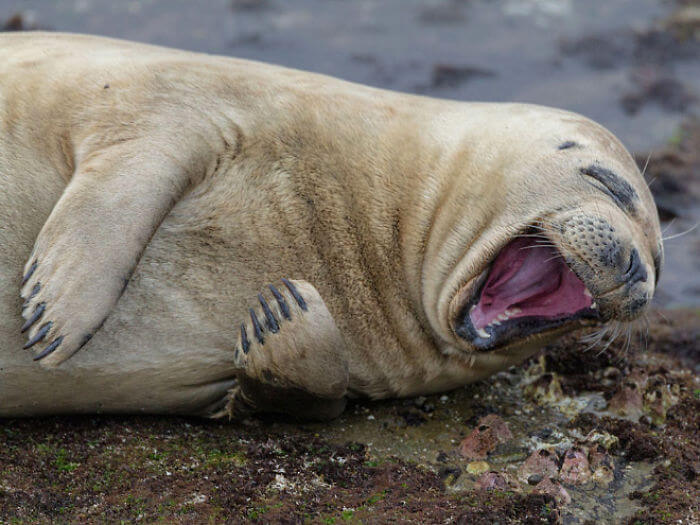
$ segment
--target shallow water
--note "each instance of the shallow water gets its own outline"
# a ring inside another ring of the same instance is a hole
[[[674,2],[659,0],[291,0],[136,0],[120,2],[105,0],[0,0],[0,21],[21,12],[26,25],[57,30],[90,33],[264,61],[327,74],[370,85],[402,91],[463,100],[528,102],[556,106],[582,113],[611,129],[632,151],[639,152],[665,144],[688,115],[699,113],[700,62],[697,45],[674,46],[656,32],[675,9]],[[667,244],[666,269],[656,303],[664,305],[700,305],[700,228],[681,240]],[[668,227],[667,235],[681,232],[700,222],[700,203],[692,214]],[[639,100],[640,90],[660,79],[663,89],[649,100]]]

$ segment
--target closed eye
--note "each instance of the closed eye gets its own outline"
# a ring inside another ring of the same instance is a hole
[[[609,195],[618,206],[624,211],[631,214],[636,214],[636,208],[635,204],[639,199],[637,193],[627,181],[613,172],[605,168],[594,165],[579,169],[580,173],[595,180],[598,184],[593,183],[589,181],[592,185]]]

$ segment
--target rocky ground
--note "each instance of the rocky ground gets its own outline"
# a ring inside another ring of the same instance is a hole
[[[352,72],[354,80],[455,98],[479,98],[479,86],[497,98],[523,100],[535,93],[557,105],[614,116],[624,135],[682,115],[685,120],[663,145],[636,156],[657,202],[666,233],[668,258],[655,310],[635,326],[629,342],[625,331],[608,347],[606,337],[592,347],[583,334],[573,334],[523,364],[484,381],[443,395],[376,403],[355,403],[333,423],[308,425],[252,420],[237,424],[178,418],[100,417],[0,420],[0,523],[158,521],[168,522],[379,523],[567,523],[700,524],[700,421],[700,308],[660,309],[660,305],[696,305],[699,296],[700,234],[691,228],[700,220],[700,122],[694,115],[698,98],[689,81],[697,64],[700,18],[697,0],[666,1],[672,12],[647,28],[610,29],[563,39],[551,64],[535,62],[525,72],[478,47],[488,64],[428,56],[426,64],[359,52],[353,48],[367,38],[373,51],[393,48],[365,27],[351,43],[343,70]],[[290,45],[307,32],[280,26],[281,41],[272,40],[264,22],[271,17],[294,22],[275,1],[238,0],[232,4],[245,22],[261,34],[224,42],[212,52],[249,51],[250,57],[274,60],[277,47],[311,58],[318,42],[304,52]],[[427,7],[414,2],[423,36],[436,29],[457,39],[461,25],[480,15],[475,2],[456,1]],[[53,19],[48,4],[29,16],[0,13],[0,27],[9,30],[49,27],[96,32],[114,22],[93,15],[79,23],[58,11]],[[522,0],[544,24],[559,20],[551,2]],[[138,12],[124,27],[143,33],[115,35],[152,40],[160,38],[157,25],[137,26]],[[509,70],[540,91],[507,92]],[[582,82],[601,87],[598,98],[577,88]],[[200,44],[193,29],[190,42],[160,42],[194,48]],[[619,116],[599,103],[610,98],[622,110]],[[512,17],[508,26],[519,42],[521,36]],[[204,31],[201,42],[211,43],[215,32]],[[503,1],[513,17],[515,2]],[[574,93],[572,100],[555,98],[561,94]],[[318,59],[312,66],[337,63]],[[548,85],[566,88],[549,93]],[[572,70],[576,82],[565,81]],[[651,0],[639,3],[650,10]]]
[[[56,418],[36,420],[7,420],[0,422],[0,517],[9,523],[134,521],[197,522],[239,522],[245,519],[262,522],[367,523],[405,522],[426,523],[698,523],[700,482],[700,384],[697,373],[700,366],[700,311],[674,310],[650,313],[648,327],[628,349],[623,336],[606,349],[593,348],[576,333],[525,363],[485,381],[447,394],[414,399],[352,405],[340,419],[328,425],[303,425],[253,420],[237,424],[176,418],[116,417]]]

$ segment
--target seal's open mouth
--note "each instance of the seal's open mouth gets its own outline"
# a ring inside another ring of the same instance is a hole
[[[470,333],[472,341],[478,348],[491,349],[513,339],[555,328],[567,322],[587,317],[597,317],[596,306],[590,293],[584,284],[566,264],[558,251],[542,238],[532,237],[519,237],[509,243],[499,254],[493,262],[487,277],[470,306],[461,326],[458,331]]]

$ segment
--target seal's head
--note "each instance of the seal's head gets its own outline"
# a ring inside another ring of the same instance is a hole
[[[464,203],[479,208],[485,218],[471,234],[469,248],[454,260],[453,268],[442,282],[436,305],[452,347],[472,353],[489,352],[512,356],[552,339],[563,332],[582,325],[632,320],[641,315],[651,300],[661,271],[663,252],[658,215],[650,192],[632,157],[611,133],[581,116],[533,107],[518,114],[498,130],[497,152],[479,157],[487,159],[479,177],[481,202]]]

